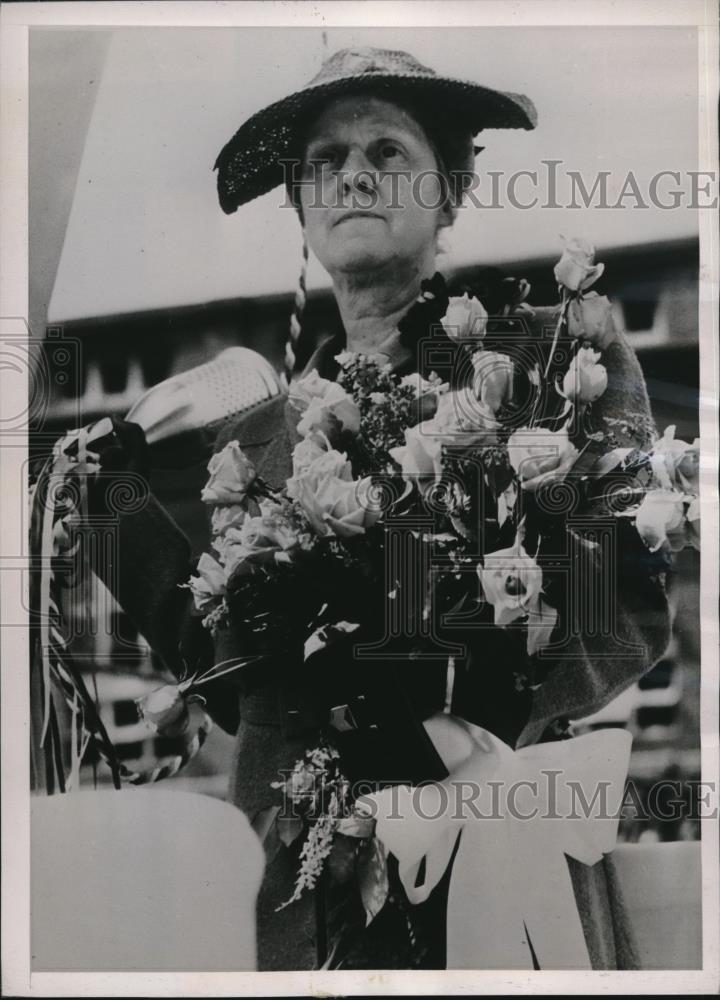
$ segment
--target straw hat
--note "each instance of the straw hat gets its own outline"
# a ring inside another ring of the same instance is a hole
[[[258,112],[245,122],[220,152],[215,165],[220,206],[228,214],[255,198],[268,192],[284,182],[282,160],[297,158],[304,127],[330,98],[360,93],[389,98],[404,96],[421,100],[425,108],[437,108],[438,117],[454,116],[472,136],[487,128],[535,128],[537,117],[533,103],[524,95],[496,91],[471,82],[440,76],[406,52],[366,47],[337,51],[324,62],[318,74],[302,89]]]

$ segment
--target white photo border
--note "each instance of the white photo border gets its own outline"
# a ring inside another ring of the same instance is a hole
[[[5,4],[0,11],[0,78],[2,141],[0,323],[4,329],[21,330],[28,313],[27,136],[29,26],[103,27],[118,26],[307,26],[312,27],[561,25],[696,26],[699,50],[699,170],[718,171],[717,97],[718,93],[718,3],[714,0],[677,3],[672,0],[578,3],[574,0],[403,2],[203,2],[23,3]],[[28,691],[28,646],[25,628],[3,629],[1,691],[2,741],[2,989],[7,996],[154,996],[486,994],[675,994],[716,993],[720,984],[720,896],[718,820],[703,822],[703,970],[679,972],[576,972],[430,971],[239,973],[34,973],[30,971]],[[717,214],[700,210],[700,353],[701,501],[703,536],[701,579],[701,761],[703,782],[718,782],[718,564],[718,289],[720,276]],[[19,482],[28,451],[20,444],[0,446],[0,475],[2,483],[0,621],[21,620],[27,576],[9,556],[27,493],[12,494],[6,484]],[[0,420],[24,407],[23,386],[13,379],[13,393],[0,393]]]

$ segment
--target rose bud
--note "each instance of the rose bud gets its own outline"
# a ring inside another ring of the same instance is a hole
[[[141,716],[147,722],[161,735],[170,737],[182,735],[187,730],[189,723],[189,714],[188,707],[183,694],[177,685],[164,685],[136,702]]]
[[[557,283],[572,292],[582,291],[590,287],[602,274],[604,270],[604,264],[594,264],[594,247],[586,241],[575,238],[565,242],[565,247],[560,260],[555,266],[554,272]]]
[[[241,504],[257,475],[255,468],[242,451],[237,441],[231,441],[219,452],[211,457],[208,467],[210,477],[201,494],[202,501],[209,504]]]
[[[588,404],[596,400],[605,392],[608,382],[607,371],[603,365],[599,364],[600,353],[588,348],[583,347],[577,353],[571,362],[563,382],[563,392],[568,399],[577,404]]]
[[[617,338],[611,303],[606,296],[599,296],[593,292],[579,299],[573,300],[569,303],[567,314],[567,326],[570,336],[585,341],[593,347],[603,351]]]
[[[485,335],[488,317],[487,313],[481,302],[475,297],[470,298],[466,292],[462,297],[450,297],[448,309],[441,322],[448,337],[455,342],[460,342],[470,339],[481,339]]]

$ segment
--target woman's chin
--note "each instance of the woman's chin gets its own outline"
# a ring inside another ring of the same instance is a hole
[[[332,262],[335,269],[348,273],[378,269],[390,263],[393,259],[386,246],[382,247],[353,240],[350,244],[343,247],[341,251],[336,254]]]

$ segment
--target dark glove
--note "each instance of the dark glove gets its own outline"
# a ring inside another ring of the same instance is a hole
[[[98,456],[102,473],[127,471],[147,475],[150,470],[149,449],[143,428],[138,424],[126,421],[116,416],[112,416],[101,422],[105,424],[110,423],[112,430],[98,438],[91,438],[87,449]]]
[[[96,429],[106,432],[97,437],[91,436],[87,446],[88,452],[97,457],[101,470],[87,480],[89,509],[91,514],[104,515],[109,512],[117,513],[124,480],[128,491],[128,499],[149,491],[146,478],[150,470],[149,450],[143,429],[137,424],[113,416],[100,421]]]

